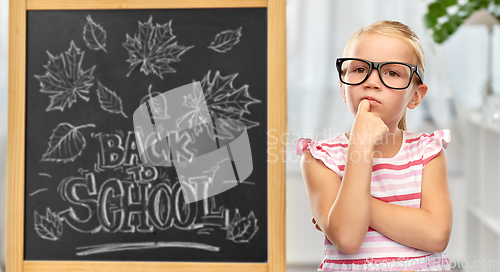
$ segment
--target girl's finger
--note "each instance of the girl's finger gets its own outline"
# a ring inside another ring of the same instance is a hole
[[[314,218],[314,216],[312,219],[312,223],[315,224],[316,222]]]
[[[358,113],[361,112],[370,112],[371,107],[369,101],[365,99],[363,99],[358,106]]]

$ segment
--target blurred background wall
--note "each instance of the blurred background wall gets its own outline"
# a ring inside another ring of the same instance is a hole
[[[397,20],[409,25],[417,34],[422,41],[426,55],[426,66],[425,81],[429,88],[427,95],[416,110],[407,110],[408,131],[432,133],[435,129],[452,129],[452,141],[447,151],[451,176],[460,178],[461,137],[456,129],[456,117],[452,93],[445,74],[440,67],[439,59],[435,56],[436,50],[434,43],[424,27],[422,18],[428,8],[424,1],[398,0],[356,0],[352,1],[318,0],[309,1],[297,0],[287,0],[288,76],[288,129],[289,137],[287,141],[287,244],[288,248],[287,259],[290,264],[320,263],[323,257],[322,233],[316,231],[310,221],[312,216],[309,207],[299,165],[300,157],[295,155],[295,148],[298,137],[308,137],[318,140],[331,138],[350,130],[353,120],[353,116],[342,99],[337,72],[335,66],[335,59],[342,56],[345,44],[352,34],[360,28],[381,20]],[[455,222],[453,230],[454,239],[448,248],[451,258],[464,258],[464,245],[459,238],[463,232],[463,218],[455,209]],[[450,186],[457,191],[454,197],[460,199],[460,179],[450,179]]]
[[[314,228],[299,165],[300,157],[295,154],[298,137],[308,137],[317,140],[332,138],[350,130],[354,118],[342,99],[334,60],[342,55],[344,46],[352,34],[360,28],[381,20],[396,20],[409,25],[421,39],[426,56],[425,82],[429,87],[427,94],[420,105],[414,110],[407,109],[407,123],[409,131],[430,133],[439,129],[451,129],[452,140],[446,151],[448,160],[449,186],[453,204],[453,228],[449,244],[446,250],[453,264],[469,262],[471,266],[461,271],[475,271],[471,267],[475,260],[497,263],[495,267],[480,267],[485,271],[500,271],[498,264],[500,257],[500,202],[497,196],[500,192],[500,68],[500,22],[489,14],[500,14],[500,8],[491,2],[488,11],[481,9],[473,13],[446,41],[439,45],[434,42],[429,30],[425,28],[423,20],[428,4],[436,1],[388,0],[355,0],[351,1],[331,0],[287,0],[288,98],[287,179],[287,259],[289,267],[304,266],[310,269],[317,267],[323,257],[323,234]],[[447,9],[448,14],[459,10],[456,4]],[[463,4],[467,0],[457,0],[458,4]]]
[[[6,169],[7,165],[6,160],[7,128],[7,85],[8,71],[7,67],[8,61],[8,0],[0,0],[0,271],[4,271],[5,261],[6,241],[5,243],[6,237],[5,233],[6,225]]]

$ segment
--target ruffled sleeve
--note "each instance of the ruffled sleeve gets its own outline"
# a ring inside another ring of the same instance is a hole
[[[304,154],[305,151],[309,149],[313,157],[322,161],[326,166],[337,174],[342,179],[342,174],[337,163],[335,161],[336,158],[327,150],[326,150],[320,142],[317,142],[309,138],[299,138],[297,145],[297,149],[296,153],[300,156]]]
[[[447,148],[447,147],[451,140],[450,130],[436,130],[430,135],[423,134],[422,136],[420,145],[422,154],[423,166],[424,166],[441,152],[441,150]]]
[[[313,142],[315,141],[309,138],[299,138],[298,142],[297,143],[297,148],[296,152],[299,156],[303,155],[306,150],[309,149],[309,143]]]

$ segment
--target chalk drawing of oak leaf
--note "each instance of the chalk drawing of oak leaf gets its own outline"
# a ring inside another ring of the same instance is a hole
[[[78,96],[84,100],[89,102],[89,98],[85,95],[89,93],[89,88],[93,85],[92,80],[94,79],[93,74],[95,66],[85,71],[81,68],[84,55],[84,52],[77,48],[73,41],[71,41],[70,48],[65,52],[55,57],[47,51],[49,58],[49,62],[43,67],[48,71],[43,75],[34,75],[40,82],[41,89],[40,92],[50,94],[50,104],[45,111],[49,111],[58,109],[63,111],[67,105],[69,109],[76,101]]]
[[[126,33],[126,42],[122,44],[130,54],[127,60],[130,64],[129,70],[126,77],[128,77],[135,68],[140,65],[140,71],[147,75],[151,72],[163,79],[163,73],[177,73],[169,64],[173,62],[180,62],[180,56],[194,46],[182,46],[173,41],[176,37],[172,31],[172,20],[162,25],[157,23],[154,27],[152,21],[152,15],[147,22],[143,23],[139,22],[139,34],[135,34],[133,38]]]
[[[46,212],[46,216],[39,215],[35,209],[34,215],[35,223],[35,230],[40,237],[48,240],[55,241],[59,240],[62,236],[63,228],[62,222],[56,213],[51,212],[50,208],[47,208]]]
[[[65,163],[70,161],[74,161],[82,152],[86,145],[86,141],[83,135],[79,130],[79,129],[87,127],[95,127],[94,123],[75,127],[68,123],[61,123],[54,129],[49,141],[48,145],[48,149],[42,157],[42,161],[63,162]]]
[[[249,215],[250,216],[241,218],[238,209],[236,209],[236,213],[229,225],[227,231],[227,239],[237,243],[247,243],[255,235],[259,228],[257,226],[257,220],[252,210]]]
[[[105,50],[106,42],[106,32],[100,25],[95,23],[92,19],[90,15],[86,16],[87,21],[86,25],[84,27],[83,38],[87,46],[91,49],[96,51],[101,49],[107,53],[106,48]]]
[[[224,53],[232,49],[234,45],[236,45],[240,40],[242,27],[241,27],[237,29],[233,31],[234,30],[226,30],[222,32],[217,34],[215,38],[212,42],[208,48],[220,53]]]

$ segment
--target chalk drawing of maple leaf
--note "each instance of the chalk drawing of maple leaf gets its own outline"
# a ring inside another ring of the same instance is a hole
[[[41,89],[40,92],[50,94],[49,98],[51,99],[50,104],[45,111],[57,110],[65,111],[66,105],[69,109],[76,101],[78,96],[84,100],[89,102],[89,98],[85,95],[89,93],[89,88],[93,85],[92,80],[94,79],[93,74],[95,66],[85,71],[81,68],[84,55],[84,51],[81,51],[72,40],[69,49],[65,52],[55,56],[47,51],[49,58],[48,63],[43,67],[48,71],[43,75],[34,75],[40,82]]]
[[[243,114],[249,114],[248,105],[255,103],[260,103],[261,101],[251,97],[248,90],[249,85],[245,85],[237,89],[233,87],[233,80],[237,77],[238,73],[227,76],[221,76],[218,70],[212,80],[209,71],[204,77],[200,84],[202,91],[195,91],[195,93],[203,93],[204,97],[201,95],[185,96],[184,106],[191,108],[193,109],[176,121],[178,125],[183,122],[189,122],[189,126],[197,128],[194,132],[197,135],[205,128],[212,139],[218,138],[221,139],[234,139],[234,134],[229,130],[240,131],[245,128],[248,129],[258,126],[259,123],[244,118]],[[211,118],[216,119],[218,123],[215,129],[211,120],[203,120],[202,116],[207,116],[201,111],[206,109],[201,106],[204,99],[208,108]],[[204,126],[196,126],[201,124]]]
[[[129,57],[127,60],[130,64],[127,78],[135,68],[140,65],[140,71],[147,75],[151,72],[163,79],[163,74],[177,72],[169,64],[172,62],[180,62],[180,56],[194,46],[186,46],[178,45],[176,40],[174,43],[175,36],[172,31],[172,20],[162,25],[157,24],[153,26],[152,15],[147,22],[143,23],[139,22],[139,34],[135,34],[133,38],[126,33],[126,41],[123,45],[129,53]]]
[[[184,97],[184,101],[183,105],[189,108],[192,108],[192,110],[186,114],[176,120],[177,127],[182,127],[182,123],[188,122],[190,128],[193,128],[196,135],[202,132],[204,127],[213,134],[213,125],[211,119],[206,117],[210,116],[208,109],[205,102],[205,96],[202,90],[199,90],[199,84],[194,84],[196,90],[192,93]]]

